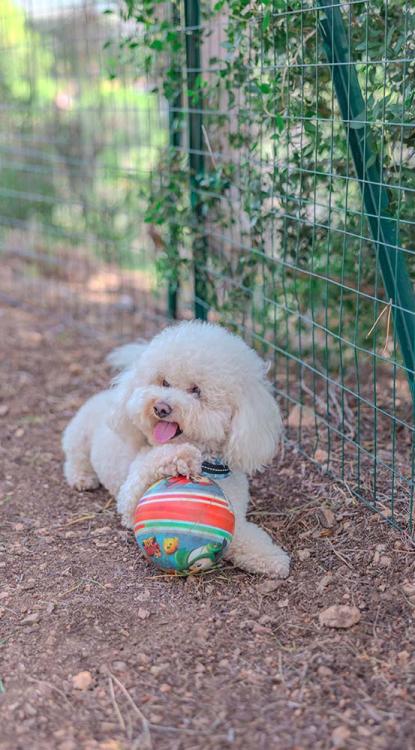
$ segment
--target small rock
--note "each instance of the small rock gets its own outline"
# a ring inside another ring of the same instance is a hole
[[[228,669],[230,665],[230,663],[228,659],[224,658],[225,659],[220,660],[218,664],[219,667],[221,668]]]
[[[105,527],[100,527],[96,529],[91,532],[91,536],[98,536],[112,531],[111,527],[107,526],[103,526]]]
[[[360,736],[366,737],[370,737],[372,734],[372,730],[367,727],[362,726],[358,726],[360,727],[357,727],[357,731]]]
[[[118,740],[112,739],[101,741],[98,746],[99,750],[123,750],[125,747],[124,743],[122,743]],[[105,730],[104,721],[101,725],[101,729]],[[110,731],[113,731],[114,727],[112,723],[111,727],[112,727]]]
[[[381,544],[377,544],[376,547],[374,555],[372,560],[373,564],[379,564],[382,555],[381,553],[385,550],[386,546],[387,545]]]
[[[255,622],[253,625],[252,629],[253,633],[261,635],[272,635],[272,629],[263,625],[259,623]]]
[[[408,582],[404,582],[401,587],[404,594],[405,594],[409,597],[415,597],[415,583]]]
[[[344,725],[340,725],[334,729],[332,733],[331,738],[334,748],[338,749],[345,748],[346,744],[350,737],[351,733],[348,727]]]
[[[302,561],[309,559],[311,555],[311,551],[312,550],[304,548],[306,549],[299,549],[297,552],[298,558]]]
[[[154,665],[150,667],[150,673],[157,677],[158,676],[164,672],[166,668],[166,665],[162,664],[163,665]]]
[[[137,652],[136,657],[137,663],[141,666],[145,666],[149,664],[150,660],[150,659],[146,653],[142,652]]]
[[[114,661],[112,664],[113,669],[116,671],[123,672],[127,670],[127,665],[125,662],[121,661]]]
[[[314,427],[316,419],[314,412],[311,408],[298,404],[292,408],[288,417],[287,423],[289,427],[304,427],[302,428]]]
[[[326,451],[322,449],[317,449],[314,455],[314,459],[321,465],[327,464],[328,463],[328,459],[329,457],[327,451]]]
[[[391,518],[393,514],[391,509],[389,508],[383,508],[383,509],[379,511],[379,518]]]
[[[1,404],[0,407],[0,417],[3,417],[7,415],[9,411],[9,406],[6,404]]]
[[[136,595],[136,599],[139,601],[147,601],[150,597],[151,595],[149,590],[148,589]]]
[[[252,684],[260,684],[262,681],[261,675],[251,669],[241,669],[239,673],[239,678],[244,682]]]
[[[20,438],[24,436],[25,432],[24,428],[21,427],[16,430],[15,435],[16,438]]]
[[[21,622],[22,625],[29,625],[34,624],[39,622],[41,618],[41,614],[38,612],[34,612],[34,613],[27,615]]]
[[[77,363],[74,362],[69,365],[69,372],[72,374],[78,375],[82,373],[84,371],[83,370],[82,366],[78,363]]]
[[[404,650],[399,652],[398,651],[397,658],[399,665],[404,667],[407,665],[408,661],[410,655],[408,651]]]
[[[319,515],[319,519],[322,526],[327,529],[330,529],[334,527],[336,523],[336,519],[334,513],[330,509],[326,507],[321,507],[318,514]]]
[[[68,739],[66,740],[65,740],[61,743],[58,745],[59,750],[76,750],[77,748],[77,743],[72,739]]]
[[[93,679],[92,674],[88,671],[82,671],[76,675],[72,677],[72,684],[75,689],[83,691],[88,689],[92,685]]]
[[[167,683],[162,683],[160,686],[160,692],[165,693],[171,692],[171,686]]]
[[[146,619],[150,616],[150,612],[149,611],[145,609],[140,607],[137,612],[138,616],[141,620],[145,620]]]
[[[271,593],[277,590],[281,585],[283,581],[273,580],[270,579],[262,582],[257,585],[257,591],[261,594],[266,595]]]
[[[33,578],[28,578],[27,581],[24,582],[22,586],[23,590],[30,590],[34,588],[35,588],[36,582],[37,581]]]
[[[389,556],[385,555],[381,555],[380,559],[379,560],[379,565],[382,567],[388,567],[391,565],[392,561],[392,560]]]
[[[333,672],[332,671],[329,667],[323,665],[319,667],[318,668],[317,672],[319,676],[324,677],[328,677],[332,676]]]
[[[284,608],[288,607],[289,603],[289,602],[288,598],[287,598],[280,600],[278,603],[278,607],[280,608]]]
[[[25,708],[25,712],[27,716],[32,716],[32,717],[37,715],[37,712],[34,706],[33,707],[30,703],[26,703]]]
[[[361,616],[359,609],[355,606],[343,605],[339,605],[335,604],[322,611],[319,616],[319,620],[320,624],[332,628],[347,629],[360,622]]]
[[[265,614],[261,616],[258,621],[261,625],[268,625],[274,622],[274,619],[270,616]]]

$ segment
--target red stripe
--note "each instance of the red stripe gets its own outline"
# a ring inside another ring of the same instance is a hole
[[[232,533],[234,529],[234,515],[228,509],[209,506],[202,507],[196,503],[192,503],[186,504],[186,513],[183,512],[183,508],[177,510],[170,505],[163,506],[161,502],[158,507],[154,508],[142,506],[138,506],[135,514],[135,523],[154,520],[177,521],[181,521],[205,524],[226,530]]]

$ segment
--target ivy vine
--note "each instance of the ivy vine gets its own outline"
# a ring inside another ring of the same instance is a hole
[[[356,304],[369,323],[374,309],[349,290],[357,289],[369,296],[380,294],[373,247],[362,210],[361,198],[321,43],[318,11],[314,3],[297,0],[236,0],[201,3],[202,22],[200,31],[203,65],[189,90],[186,65],[184,14],[180,0],[124,0],[121,13],[133,30],[121,42],[138,72],[145,72],[154,83],[154,89],[170,106],[170,142],[163,152],[148,198],[147,221],[159,228],[165,249],[159,260],[159,271],[174,285],[191,265],[191,241],[203,236],[209,248],[206,275],[206,302],[214,309],[243,323],[248,313],[266,338],[284,321],[287,347],[298,346],[298,336],[303,335],[301,347],[314,346],[307,321],[336,330],[346,339],[355,336]],[[414,247],[415,129],[414,75],[415,71],[415,15],[408,2],[371,0],[370,4],[361,0],[344,10],[353,56],[366,102],[365,120],[369,121],[383,170],[383,181],[389,185],[391,210],[400,220],[399,245],[409,250]],[[203,107],[204,173],[197,175],[197,194],[203,208],[204,224],[197,226],[189,197],[189,158],[186,149],[189,110]]]

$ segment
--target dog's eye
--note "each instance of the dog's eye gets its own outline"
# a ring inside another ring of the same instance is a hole
[[[190,393],[198,398],[202,397],[201,396],[201,392],[200,388],[196,385],[193,385],[189,390]]]
[[[167,388],[171,387],[169,382],[167,380],[163,379],[162,384],[163,387]]]

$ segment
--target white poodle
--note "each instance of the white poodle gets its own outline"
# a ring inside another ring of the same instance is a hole
[[[245,519],[250,496],[247,476],[271,462],[277,448],[282,429],[280,413],[267,381],[265,364],[241,339],[217,325],[193,321],[166,328],[149,343],[130,344],[115,350],[108,358],[112,365],[122,370],[109,390],[99,393],[86,402],[69,424],[64,433],[65,475],[69,484],[79,490],[95,489],[101,482],[117,500],[117,506],[125,526],[132,527],[135,506],[147,488],[160,478],[179,474],[194,477],[200,475],[203,466],[219,465],[214,476],[233,506],[236,521],[234,537],[226,556],[236,565],[248,571],[284,577],[289,574],[289,557],[264,530]]]

